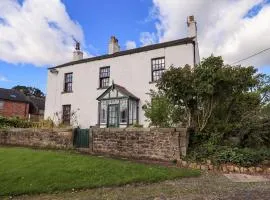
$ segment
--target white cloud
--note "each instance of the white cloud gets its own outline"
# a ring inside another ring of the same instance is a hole
[[[8,82],[9,80],[4,76],[0,74],[0,82]]]
[[[157,38],[155,33],[143,32],[140,34],[140,41],[143,47],[144,46],[153,44],[157,42]]]
[[[136,48],[137,45],[136,45],[135,41],[127,41],[125,44],[127,51],[128,49],[132,49]]]
[[[229,64],[233,62],[249,56],[257,52],[270,47],[270,21],[270,4],[265,4],[265,0],[240,0],[236,1],[226,0],[220,0],[216,1],[208,0],[172,0],[168,1],[160,0],[153,0],[155,11],[156,9],[155,19],[157,19],[156,24],[156,32],[150,34],[153,38],[157,37],[159,42],[181,38],[187,36],[187,29],[186,20],[188,15],[194,15],[198,26],[198,39],[201,58],[209,56],[212,53],[223,56],[224,60]],[[241,63],[244,65],[253,65],[257,67],[270,65],[270,52],[268,51]],[[251,8],[259,4],[263,4],[263,7],[259,13],[251,18],[244,17]]]
[[[72,39],[72,36],[83,43],[84,37],[81,26],[70,18],[63,3],[59,0],[26,0],[21,4],[14,0],[0,0],[0,7],[0,60],[1,60],[11,63],[30,63],[36,65],[53,65],[72,60],[72,54],[74,43]]]

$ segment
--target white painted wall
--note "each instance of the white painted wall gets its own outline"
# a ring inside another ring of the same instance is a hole
[[[56,119],[54,115],[55,112],[62,112],[62,105],[71,104],[71,110],[75,112],[78,108],[77,117],[79,124],[83,129],[98,124],[98,101],[95,99],[106,90],[97,89],[99,85],[99,68],[105,66],[110,66],[110,83],[114,82],[124,87],[139,98],[140,98],[139,109],[139,123],[147,127],[147,125],[142,106],[149,97],[146,93],[155,88],[155,85],[148,82],[151,82],[151,59],[158,57],[165,56],[166,69],[173,64],[176,67],[185,65],[186,64],[193,66],[194,62],[193,44],[185,44],[181,45],[163,48],[127,55],[100,60],[58,68],[59,74],[52,74],[48,69],[48,75],[47,92],[45,112],[45,119],[49,117],[55,121]],[[64,93],[62,94],[64,82],[64,73],[73,72],[73,93]]]

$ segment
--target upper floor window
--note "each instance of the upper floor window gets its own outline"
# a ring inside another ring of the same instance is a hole
[[[100,71],[99,76],[99,88],[109,87],[107,86],[109,86],[110,74],[110,67],[108,66],[106,67],[101,67],[99,73]]]
[[[64,92],[72,92],[72,87],[73,73],[65,73],[64,84]]]
[[[71,105],[63,105],[63,109],[62,116],[63,124],[70,125],[71,111]]]
[[[152,70],[152,80],[153,82],[158,81],[161,77],[165,70],[165,57],[161,57],[159,58],[155,58],[151,60]]]

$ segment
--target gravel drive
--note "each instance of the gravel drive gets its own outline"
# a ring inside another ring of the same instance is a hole
[[[221,174],[204,172],[200,177],[194,178],[187,178],[151,184],[133,184],[120,187],[101,188],[78,191],[69,191],[57,194],[44,194],[32,196],[23,196],[15,197],[12,199],[21,200],[53,200],[51,199],[60,200],[115,200],[113,199],[122,200],[188,200],[216,200],[220,199],[229,200],[233,199],[236,200],[240,199],[247,200],[270,200],[270,182],[233,182]]]

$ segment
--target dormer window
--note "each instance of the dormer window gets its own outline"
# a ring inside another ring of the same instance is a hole
[[[72,85],[73,77],[73,73],[65,73],[64,82],[64,92],[72,92]]]
[[[151,60],[152,74],[152,82],[154,82],[158,81],[161,77],[165,70],[165,57],[161,57],[159,58],[155,58]]]
[[[100,68],[99,79],[99,88],[107,88],[109,86],[110,76],[110,67],[108,66],[104,67],[102,67]]]

